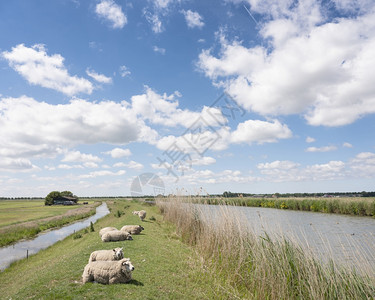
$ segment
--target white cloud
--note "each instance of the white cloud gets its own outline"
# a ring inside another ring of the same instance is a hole
[[[88,173],[90,174],[81,175],[78,177],[82,179],[85,178],[93,178],[107,176],[121,176],[127,173],[126,172],[125,170],[119,170],[118,172],[114,172],[106,170],[102,170],[100,171],[96,171]]]
[[[328,152],[337,150],[337,147],[335,146],[325,146],[321,147],[309,147],[304,151],[309,152]]]
[[[316,141],[316,139],[311,137],[307,137],[305,141],[307,142],[305,143],[312,143]]]
[[[102,83],[106,83],[107,84],[112,83],[112,78],[110,77],[108,77],[102,74],[99,74],[92,70],[88,69],[86,71],[87,75],[91,77],[98,82]]]
[[[268,15],[260,33],[268,46],[244,47],[240,41],[228,42],[222,33],[220,36],[221,50],[218,55],[214,55],[211,50],[203,50],[200,55],[198,65],[214,83],[225,87],[227,92],[241,105],[248,110],[267,116],[290,114],[302,114],[310,125],[339,126],[350,124],[365,115],[375,113],[375,86],[370,78],[375,78],[375,59],[371,52],[375,45],[375,10],[371,9],[354,17],[325,20],[321,12],[325,9],[319,6],[321,2],[309,1],[263,1],[249,0],[252,11]]]
[[[27,171],[32,170],[38,168],[32,164],[30,160],[21,158],[7,158],[1,157],[0,162],[0,170],[3,171],[15,171],[19,172],[20,171]]]
[[[86,79],[75,76],[70,76],[63,63],[64,59],[60,54],[48,55],[44,46],[39,44],[37,44],[29,48],[20,43],[10,51],[6,51],[2,52],[2,56],[8,61],[9,65],[28,81],[30,84],[37,85],[55,90],[71,96],[80,93],[84,93],[91,94],[93,90],[93,86],[91,82]]]
[[[152,27],[152,31],[157,34],[163,32],[164,30],[163,24],[162,23],[158,14],[149,12],[150,11],[144,10],[144,14],[146,18],[146,20],[150,23]]]
[[[165,55],[166,51],[166,49],[158,47],[159,46],[154,46],[153,49],[153,51],[159,53],[163,55]]]
[[[184,14],[187,25],[189,28],[193,28],[197,27],[198,28],[202,28],[204,25],[203,19],[201,15],[197,12],[196,12],[189,10],[182,10],[181,12]]]
[[[347,142],[344,142],[342,146],[345,148],[352,148],[353,146],[353,145]]]
[[[25,96],[18,98],[0,98],[0,129],[0,139],[2,144],[0,156],[13,157],[53,157],[64,152],[60,149],[82,144],[94,144],[99,143],[122,144],[145,139],[142,135],[150,131],[142,120],[138,120],[126,102],[119,103],[108,101],[94,103],[78,99],[73,99],[69,103],[56,105],[40,102]]]
[[[131,73],[129,69],[124,65],[120,66],[120,76],[123,77],[129,76]]]
[[[156,124],[170,127],[181,126],[186,127],[191,127],[193,123],[200,120],[207,126],[218,126],[227,123],[227,119],[224,117],[219,109],[205,106],[202,108],[201,112],[194,112],[187,109],[183,110],[179,108],[179,103],[177,99],[182,95],[177,91],[170,95],[165,94],[161,95],[150,88],[146,86],[146,90],[144,94],[136,95],[131,98],[131,102],[133,111],[144,120],[147,120],[153,124]]]
[[[142,164],[134,161],[130,161],[129,163],[120,162],[113,165],[113,167],[117,168],[122,167],[124,167],[132,169],[139,170],[143,169],[143,164]]]
[[[107,20],[111,22],[113,28],[115,29],[119,28],[120,29],[124,27],[127,23],[127,18],[125,14],[123,12],[121,7],[112,0],[102,0],[101,2],[96,5],[96,9],[95,10],[98,16]]]
[[[273,120],[273,122],[269,122],[257,120],[248,120],[238,125],[236,130],[232,133],[231,140],[234,143],[248,143],[250,144],[255,142],[259,144],[276,142],[280,139],[286,139],[292,137],[292,133],[286,124],[282,125],[278,120]]]
[[[63,164],[59,164],[58,167],[60,169],[67,169],[65,170],[74,169],[81,169],[84,167],[81,165],[73,165]]]
[[[132,155],[131,151],[129,149],[115,148],[109,151],[103,153],[106,154],[111,155],[112,158],[116,158],[127,157]]]
[[[360,153],[354,158],[349,162],[350,166],[350,168],[354,171],[356,176],[358,177],[371,178],[374,176],[375,172],[375,153],[369,152],[364,152]]]
[[[216,163],[216,159],[206,156],[202,156],[204,157],[194,158],[192,160],[192,165],[200,166],[205,165],[211,165]]]
[[[85,162],[83,163],[92,162],[101,162],[102,160],[102,159],[98,157],[91,154],[88,154],[82,153],[79,151],[71,151],[66,153],[64,159],[63,157],[62,162]]]

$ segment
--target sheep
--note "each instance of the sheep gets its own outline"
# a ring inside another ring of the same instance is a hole
[[[121,228],[121,231],[125,231],[130,233],[131,234],[140,234],[143,229],[144,231],[144,228],[142,226],[138,225],[126,225]]]
[[[117,228],[113,227],[104,227],[106,228],[102,228],[99,232],[100,237],[102,237],[103,234],[108,232],[110,231],[117,230]]]
[[[126,283],[130,281],[132,276],[132,272],[134,268],[129,258],[125,258],[118,261],[97,261],[91,262],[85,266],[82,276],[83,283],[91,282],[95,281],[102,284]]]
[[[124,258],[123,248],[114,248],[116,249],[108,250],[99,250],[92,252],[89,259],[89,263],[93,261],[115,261],[120,260]]]
[[[126,231],[114,230],[112,231],[110,231],[104,234],[103,234],[101,238],[103,242],[118,241],[129,240],[133,240],[132,236],[127,232]]]
[[[146,211],[142,210],[140,211],[133,211],[134,216],[135,215],[138,215],[142,222],[146,217]]]

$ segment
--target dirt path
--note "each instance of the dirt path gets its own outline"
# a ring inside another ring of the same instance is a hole
[[[100,205],[102,203],[100,202],[95,202],[95,203],[87,205],[79,205],[79,207],[74,208],[65,212],[65,213],[57,216],[49,217],[31,221],[28,221],[21,223],[5,226],[0,228],[0,234],[3,234],[12,229],[20,227],[26,228],[35,227],[40,223],[48,222],[61,219],[65,217],[75,216],[78,215],[85,214],[89,212],[94,208]]]

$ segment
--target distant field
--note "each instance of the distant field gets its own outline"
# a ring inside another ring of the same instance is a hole
[[[2,200],[0,203],[0,227],[30,221],[56,216],[64,213],[69,210],[77,208],[77,206],[44,206],[44,200]],[[93,201],[88,201],[90,205]]]

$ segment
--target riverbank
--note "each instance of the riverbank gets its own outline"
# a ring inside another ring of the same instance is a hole
[[[375,217],[375,198],[351,198],[347,197],[333,198],[212,198],[204,197],[202,198],[198,198],[192,201],[199,203],[212,204],[216,205],[221,204],[240,206],[257,207],[273,208],[289,210],[309,211],[313,212],[330,213],[351,215],[360,216],[370,216]]]
[[[0,294],[3,299],[24,299],[28,298],[39,299],[145,299],[221,299],[220,293],[213,289],[214,283],[201,267],[193,249],[181,241],[175,233],[175,227],[168,223],[164,222],[157,207],[125,200],[107,201],[111,213],[94,224],[95,231],[83,230],[30,257],[14,263],[0,275]],[[133,279],[129,284],[103,285],[90,283],[83,285],[81,281],[81,275],[91,252],[100,249],[111,249],[116,247],[123,247],[125,256],[130,257],[135,269],[133,273]],[[134,240],[130,241],[106,243],[101,242],[98,232],[102,227],[111,226],[119,228],[126,224],[141,224],[145,229],[142,234],[133,236]],[[137,216],[131,214],[132,210],[147,210],[147,219],[142,223]],[[122,215],[118,218],[117,210]]]
[[[72,207],[67,211],[66,207],[62,207],[65,212],[60,215],[56,215],[50,217],[37,219],[32,221],[28,221],[11,225],[0,227],[0,248],[11,244],[23,239],[29,239],[34,237],[38,234],[46,230],[54,228],[59,228],[68,224],[75,222],[75,221],[87,218],[95,214],[96,207],[100,205],[100,202],[95,202],[86,206],[81,205],[72,209]],[[53,212],[55,214],[58,212]]]
[[[291,242],[285,239],[273,240],[266,232],[262,238],[247,230],[240,216],[232,215],[227,205],[221,205],[216,219],[221,221],[212,223],[211,216],[200,210],[200,206],[194,205],[179,197],[175,197],[158,203],[166,219],[176,225],[178,234],[182,237],[183,241],[192,246],[201,258],[201,264],[207,272],[207,276],[211,277],[223,287],[224,298],[257,299],[373,299],[375,295],[375,275],[373,267],[364,265],[361,273],[336,263],[332,259],[327,263],[321,263],[309,250]]]

